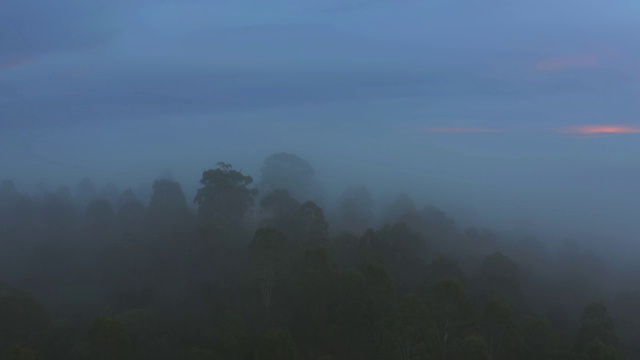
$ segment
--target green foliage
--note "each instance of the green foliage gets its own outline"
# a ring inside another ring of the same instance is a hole
[[[271,303],[272,294],[276,279],[279,273],[285,268],[287,255],[287,240],[286,236],[274,228],[267,227],[257,229],[250,247],[250,255],[254,276],[259,283],[260,290],[264,306],[268,309]]]
[[[632,354],[640,354],[640,289],[633,291],[625,291],[618,293],[615,300],[611,305],[611,309],[617,330],[620,338],[620,342],[624,344],[624,349]]]
[[[527,316],[520,321],[520,330],[521,328],[524,343],[520,357],[524,360],[533,360],[560,359],[559,342],[558,334],[554,330],[551,324],[548,320],[531,316]]]
[[[121,321],[110,317],[102,316],[97,316],[91,324],[89,331],[89,338],[91,346],[91,352],[93,359],[116,360],[121,360],[132,359],[132,344],[124,325]]]
[[[359,239],[358,256],[360,262],[364,262],[377,261],[386,264],[391,264],[393,260],[392,243],[389,242],[390,239],[381,237],[379,232],[372,229],[367,229]]]
[[[391,245],[391,250],[395,256],[404,259],[415,256],[421,257],[425,255],[426,249],[426,241],[422,235],[414,231],[405,223],[399,222],[392,225],[385,225],[378,231],[378,235],[382,240],[382,241]]]
[[[511,304],[502,300],[501,298],[494,297],[487,302],[485,308],[482,321],[485,335],[490,353],[494,359],[508,359],[517,355],[518,351],[522,345],[522,341],[517,322],[517,315],[515,310]]]
[[[452,339],[461,338],[464,330],[473,319],[472,305],[461,281],[456,278],[446,278],[439,281],[433,286],[429,299],[429,304],[432,310],[434,319],[437,329],[437,343],[438,347],[442,353],[447,353],[449,349]]]
[[[604,304],[600,303],[590,303],[584,310],[582,315],[581,324],[576,336],[574,347],[576,353],[581,354],[588,359],[618,359],[620,350],[619,338],[616,332],[614,323]]]
[[[137,344],[143,343],[148,339],[154,337],[158,337],[170,327],[169,321],[160,313],[148,308],[144,308],[140,309],[132,309],[118,316],[118,320],[122,322],[131,338],[136,341]]]
[[[401,302],[392,314],[383,319],[379,325],[380,327],[379,334],[380,342],[384,347],[380,349],[382,354],[387,353],[390,359],[429,359],[435,343],[437,335],[437,331],[425,304],[418,296],[412,294],[404,297]]]
[[[331,344],[333,336],[334,325],[337,320],[335,308],[336,298],[339,292],[337,277],[326,249],[322,247],[316,247],[306,250],[301,260],[293,270],[293,281],[295,301],[295,310],[292,315],[292,329],[296,334],[298,339],[302,340],[317,352],[322,353],[333,349]]]
[[[250,245],[250,251],[252,258],[256,264],[262,266],[268,264],[278,263],[282,258],[285,252],[287,244],[287,238],[283,233],[271,227],[263,227],[256,230],[252,243]]]
[[[446,256],[439,256],[434,260],[433,260],[429,266],[429,276],[430,280],[434,283],[440,280],[447,278],[456,278],[460,280],[460,281],[464,281],[464,275],[462,271],[456,262],[452,259]]]
[[[244,319],[238,314],[230,311],[226,311],[221,320],[219,325],[218,346],[220,354],[222,354],[224,359],[241,359],[248,342],[248,335],[246,325]]]
[[[394,295],[394,288],[393,281],[386,267],[383,263],[374,261],[365,265],[364,273],[368,296],[374,313],[378,316],[383,315],[391,309]]]
[[[335,328],[337,351],[345,354],[344,356],[350,358],[367,358],[367,354],[371,353],[371,349],[370,345],[373,341],[374,337],[374,328],[376,317],[373,307],[372,301],[367,284],[367,280],[361,272],[355,270],[351,270],[341,274],[340,278],[338,295],[336,299],[336,309]]]
[[[519,303],[522,299],[520,279],[520,272],[518,266],[507,256],[498,251],[486,257],[483,261],[480,276],[480,285],[482,288],[482,293],[485,299],[495,296],[500,297],[512,303]]]
[[[220,358],[215,355],[214,352],[209,349],[197,347],[192,347],[187,349],[185,353],[184,360],[219,360]]]
[[[22,344],[26,346],[36,346],[42,344],[50,327],[50,318],[47,312],[29,293],[12,290],[4,291],[0,288],[0,351],[5,352],[7,347],[16,344]]]
[[[491,360],[492,358],[489,352],[487,343],[483,337],[479,335],[473,335],[466,338],[463,344],[462,348],[463,360]]]
[[[300,358],[295,344],[290,332],[287,330],[279,327],[269,329],[264,335],[256,351],[256,360],[296,360]]]
[[[602,340],[596,338],[590,342],[586,348],[582,353],[579,360],[617,360],[621,359],[616,348],[610,345],[605,344]]]
[[[378,230],[368,229],[362,236],[356,249],[356,257],[362,262],[380,261],[387,266],[398,288],[404,292],[416,292],[423,281],[427,267],[425,262],[426,252],[426,240],[405,223],[396,223],[392,225],[387,224]]]
[[[33,350],[23,346],[19,345],[15,345],[9,349],[6,355],[6,360],[38,360],[41,358],[39,353]]]
[[[426,254],[426,241],[420,234],[414,231],[405,223],[396,223],[392,225],[387,224],[375,231],[371,229],[367,230],[360,239],[360,249],[362,257],[376,259],[384,262],[390,265],[394,263],[401,263],[406,261],[410,258],[423,258]]]
[[[149,207],[143,206],[130,189],[121,195],[116,222],[109,202],[95,199],[95,186],[85,181],[83,194],[74,200],[89,208],[76,207],[67,189],[52,193],[42,187],[35,197],[18,193],[12,182],[0,182],[0,251],[0,270],[9,281],[29,288],[55,312],[51,315],[30,296],[0,282],[0,355],[3,359],[134,360],[350,359],[525,360],[625,360],[627,349],[637,359],[640,298],[636,292],[619,297],[611,308],[620,329],[620,337],[604,304],[596,303],[587,306],[579,320],[579,306],[603,292],[604,262],[596,255],[573,245],[561,249],[558,263],[533,261],[547,256],[532,242],[515,241],[486,230],[460,231],[445,213],[431,205],[419,213],[408,197],[400,197],[384,216],[405,220],[373,228],[373,200],[365,187],[348,189],[341,201],[338,230],[353,230],[331,238],[325,211],[307,198],[314,168],[292,154],[277,154],[265,161],[261,189],[273,188],[261,200],[263,222],[246,221],[258,191],[251,188],[253,179],[223,163],[204,173],[194,201],[198,206],[198,221],[205,234],[199,234],[179,183],[166,179],[155,181]],[[118,318],[94,315],[104,307],[115,309]],[[111,203],[116,197],[113,185],[108,188]],[[462,269],[479,269],[466,275]],[[513,259],[496,250],[508,251]]]

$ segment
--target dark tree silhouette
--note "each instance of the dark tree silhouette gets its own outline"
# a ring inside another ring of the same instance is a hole
[[[342,212],[342,223],[345,228],[352,231],[357,232],[363,231],[372,225],[373,219],[374,201],[368,189],[364,186],[360,186],[346,189],[342,196],[340,204],[340,208]]]
[[[94,182],[89,177],[85,177],[77,184],[76,191],[76,197],[78,204],[82,207],[86,206],[93,200],[97,197],[97,188]]]
[[[239,171],[233,170],[231,164],[222,163],[218,163],[218,168],[205,171],[202,176],[200,182],[203,186],[197,191],[194,201],[198,206],[198,217],[201,224],[206,228],[216,230],[230,226],[241,226],[243,218],[247,212],[253,205],[254,198],[257,194],[257,190],[249,188],[254,179],[250,176],[244,175]]]
[[[265,159],[261,171],[261,175],[259,187],[262,194],[267,194],[278,189],[285,189],[291,193],[296,199],[305,200],[310,200],[312,195],[312,182],[315,171],[313,167],[305,160],[294,154],[282,152],[271,155]]]

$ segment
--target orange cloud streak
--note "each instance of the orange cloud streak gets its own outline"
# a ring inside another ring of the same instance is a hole
[[[473,128],[431,128],[426,130],[427,132],[434,133],[495,133],[502,132],[505,130],[499,129],[493,129]]]
[[[565,57],[560,57],[552,58],[540,61],[535,65],[539,71],[560,71],[564,70],[568,68],[594,68],[599,66],[599,61],[595,56],[589,55],[585,55],[581,56]]]
[[[584,135],[607,134],[621,134],[640,133],[640,128],[630,126],[618,125],[585,125],[581,126],[578,126],[562,129],[558,131],[562,133],[579,134]]]

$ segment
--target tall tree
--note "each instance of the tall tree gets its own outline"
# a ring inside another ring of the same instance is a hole
[[[208,230],[216,230],[230,226],[241,226],[243,218],[246,213],[252,206],[258,191],[249,187],[253,182],[253,178],[238,171],[233,169],[231,164],[221,162],[217,164],[217,168],[208,170],[204,172],[200,181],[203,186],[197,192],[194,201],[198,206],[198,215],[200,223]]]
[[[299,359],[299,354],[291,334],[287,329],[279,328],[272,328],[265,333],[260,343],[256,352],[255,360],[295,360]]]
[[[440,256],[433,260],[429,265],[428,275],[428,279],[430,284],[434,284],[439,281],[448,278],[455,278],[463,282],[465,281],[465,277],[460,267],[456,261],[446,256]]]
[[[132,344],[124,325],[121,321],[110,317],[98,316],[93,321],[89,329],[89,335],[91,358],[98,360],[123,360],[132,359],[133,353]]]
[[[383,214],[383,220],[386,222],[394,223],[402,220],[406,216],[410,214],[416,213],[417,209],[415,204],[409,196],[405,194],[401,194],[391,203],[387,205],[384,209]]]
[[[484,311],[482,322],[486,337],[489,351],[493,359],[499,360],[502,359],[514,359],[518,352],[521,338],[517,324],[517,313],[511,304],[498,297],[493,297],[487,301]]]
[[[591,303],[584,309],[581,320],[581,324],[575,339],[574,350],[585,360],[599,359],[606,360],[620,359],[620,345],[619,340],[612,317],[608,313],[604,304],[600,303]]]
[[[164,234],[171,231],[179,231],[187,228],[191,216],[187,206],[186,198],[180,184],[174,181],[165,179],[155,180],[153,187],[153,193],[149,202],[148,215],[149,225],[152,230],[159,233]]]
[[[382,344],[389,344],[382,348],[382,352],[388,351],[392,358],[402,360],[427,359],[431,358],[432,353],[436,339],[436,329],[425,304],[418,296],[411,294],[404,297],[393,313],[382,320],[380,334]]]
[[[110,202],[112,206],[116,207],[118,203],[118,200],[120,195],[120,191],[117,186],[113,182],[109,182],[102,188],[99,194],[99,197],[106,200]]]
[[[5,180],[0,186],[0,243],[3,247],[4,251],[0,252],[0,256],[8,254],[8,246],[14,246],[18,243],[9,244],[9,240],[13,239],[20,236],[32,232],[36,221],[36,207],[32,198],[25,194],[19,193],[15,187],[13,181]],[[20,246],[24,246],[24,240]]]
[[[114,211],[112,205],[106,200],[100,199],[96,199],[87,204],[86,214],[87,226],[93,231],[103,234],[112,228],[114,217]]]
[[[224,313],[219,324],[220,331],[217,343],[220,355],[221,353],[224,359],[234,360],[243,358],[246,352],[248,337],[247,331],[244,319],[238,314],[228,311]]]
[[[625,345],[627,351],[629,352],[630,358],[640,358],[640,289],[633,291],[628,291],[620,292],[616,297],[612,305],[612,311],[616,326],[620,333],[620,339]]]
[[[374,201],[368,189],[363,186],[347,188],[342,196],[340,206],[342,213],[342,225],[347,229],[356,232],[362,232],[372,225],[373,219]]]
[[[75,225],[76,219],[76,207],[72,199],[63,186],[55,193],[47,193],[41,200],[40,207],[41,207],[39,223],[43,227],[42,231],[51,237],[59,239],[68,238]]]
[[[498,251],[488,256],[486,256],[482,264],[479,282],[481,297],[485,300],[495,296],[502,298],[514,304],[520,304],[523,299],[521,289],[521,276],[519,268],[509,257]]]
[[[311,200],[312,182],[315,171],[312,165],[305,160],[294,154],[284,152],[280,152],[272,155],[265,159],[261,171],[261,177],[259,186],[262,193],[266,194],[278,189],[285,189],[291,193],[295,199],[303,200]]]
[[[5,290],[0,286],[0,354],[5,354],[11,346],[18,344],[32,348],[37,348],[42,346],[50,329],[51,323],[49,315],[42,305],[37,302],[31,294],[10,288]]]
[[[520,358],[524,360],[534,360],[557,359],[567,358],[559,352],[559,338],[549,321],[545,319],[538,318],[531,316],[527,316],[520,321],[520,326],[523,336],[524,344]]]
[[[264,196],[260,202],[261,210],[264,212],[268,212],[274,218],[280,219],[292,217],[294,213],[299,207],[300,203],[285,189],[276,189]]]
[[[8,360],[38,360],[42,358],[39,353],[27,347],[19,345],[14,345],[16,346],[11,347],[7,353],[5,359]]]
[[[491,360],[492,358],[489,352],[487,343],[483,337],[479,335],[473,335],[466,338],[462,346],[462,359],[467,360]]]
[[[94,182],[88,177],[84,177],[77,185],[76,192],[76,198],[80,206],[84,207],[88,205],[88,203],[95,199],[97,196],[97,188]]]
[[[336,280],[336,274],[333,270],[333,264],[326,249],[320,245],[306,251],[301,259],[292,270],[292,274],[295,279],[294,284],[295,289],[292,303],[295,304],[292,322],[292,328],[310,352],[318,354],[326,354],[332,350],[332,339],[335,334],[334,325],[337,321],[335,307],[338,284]]]
[[[119,198],[117,212],[117,221],[121,231],[127,236],[132,236],[142,227],[146,213],[146,210],[140,201],[139,202],[131,189],[128,189],[123,192]]]
[[[295,238],[297,245],[322,244],[329,240],[328,230],[329,224],[325,219],[323,210],[312,201],[307,201],[301,205],[293,215],[293,226],[291,236]]]
[[[277,230],[270,228],[259,228],[256,232],[250,247],[251,260],[255,277],[258,281],[263,304],[267,310],[271,307],[272,295],[275,284],[276,278],[284,267],[286,256],[286,245],[287,241],[286,236]]]
[[[469,326],[472,318],[472,304],[470,299],[466,293],[462,282],[457,278],[446,278],[439,281],[433,286],[432,291],[429,297],[429,305],[433,312],[433,316],[437,330],[437,344],[441,353],[445,357],[453,340],[462,338],[465,328]]]

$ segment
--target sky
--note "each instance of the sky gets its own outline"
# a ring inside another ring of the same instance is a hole
[[[633,0],[270,0],[1,0],[0,5],[0,178],[14,178],[28,191],[37,182],[72,184],[85,175],[126,185],[149,181],[169,167],[191,192],[201,172],[224,160],[258,178],[261,161],[275,151],[295,152],[315,164],[328,192],[335,195],[348,185],[366,184],[379,195],[411,191],[420,201],[437,203],[448,209],[473,208],[476,220],[499,224],[524,224],[560,232],[590,231],[630,241],[640,232],[636,217],[640,207],[640,51],[640,3]]]

